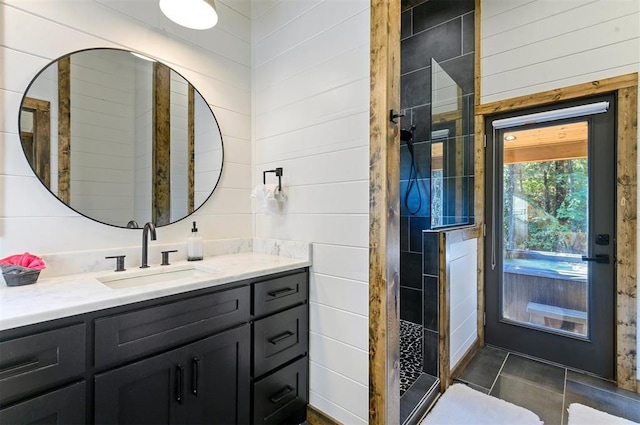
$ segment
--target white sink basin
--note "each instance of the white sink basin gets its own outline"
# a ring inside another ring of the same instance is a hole
[[[130,270],[122,272],[114,272],[101,276],[96,279],[103,284],[113,289],[123,289],[151,285],[161,283],[174,282],[196,278],[204,278],[212,276],[216,273],[215,269],[200,266],[190,265],[183,265],[179,266],[158,266],[147,269]]]

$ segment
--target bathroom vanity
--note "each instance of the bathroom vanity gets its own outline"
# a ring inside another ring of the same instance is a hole
[[[201,262],[202,274],[187,262],[168,268],[156,267],[158,283],[146,283],[135,271],[118,275],[114,272],[45,279],[29,287],[0,289],[0,305],[3,309],[0,325],[0,423],[111,423],[128,424],[151,423],[226,423],[299,423],[304,421],[308,396],[308,261],[256,253],[243,253],[211,258]],[[178,273],[173,280],[159,275]],[[73,287],[82,287],[74,299]]]

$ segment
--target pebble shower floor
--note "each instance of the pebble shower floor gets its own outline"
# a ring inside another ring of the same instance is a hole
[[[422,373],[422,363],[423,355],[422,350],[423,330],[422,326],[405,320],[400,320],[400,394],[402,396],[406,392]]]

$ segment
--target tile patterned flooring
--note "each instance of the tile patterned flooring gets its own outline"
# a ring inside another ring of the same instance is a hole
[[[526,408],[537,414],[546,425],[566,425],[568,420],[567,409],[571,403],[579,403],[636,422],[640,422],[640,395],[619,389],[611,382],[554,365],[548,364],[499,349],[487,346],[479,351],[455,380],[464,383],[477,390]]]
[[[402,319],[400,322],[400,395],[402,396],[422,374],[422,361],[423,355],[422,351],[423,330],[422,326]]]

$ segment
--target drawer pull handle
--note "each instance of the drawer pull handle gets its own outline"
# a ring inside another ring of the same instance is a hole
[[[289,338],[295,334],[289,331],[287,331],[283,333],[269,339],[268,340],[271,344],[276,345],[282,341],[283,341]]]
[[[183,364],[178,364],[176,368],[176,401],[180,404],[182,404],[183,398],[183,375],[184,369],[182,365]]]
[[[192,392],[196,397],[198,394],[198,371],[200,359],[194,357],[192,361]]]
[[[286,295],[290,294],[288,293],[296,292],[296,288],[284,288],[282,289],[281,289],[269,292],[268,293],[269,296],[276,298]]]
[[[293,386],[287,385],[285,387],[270,397],[270,401],[275,404],[280,402],[281,401],[294,390]]]

